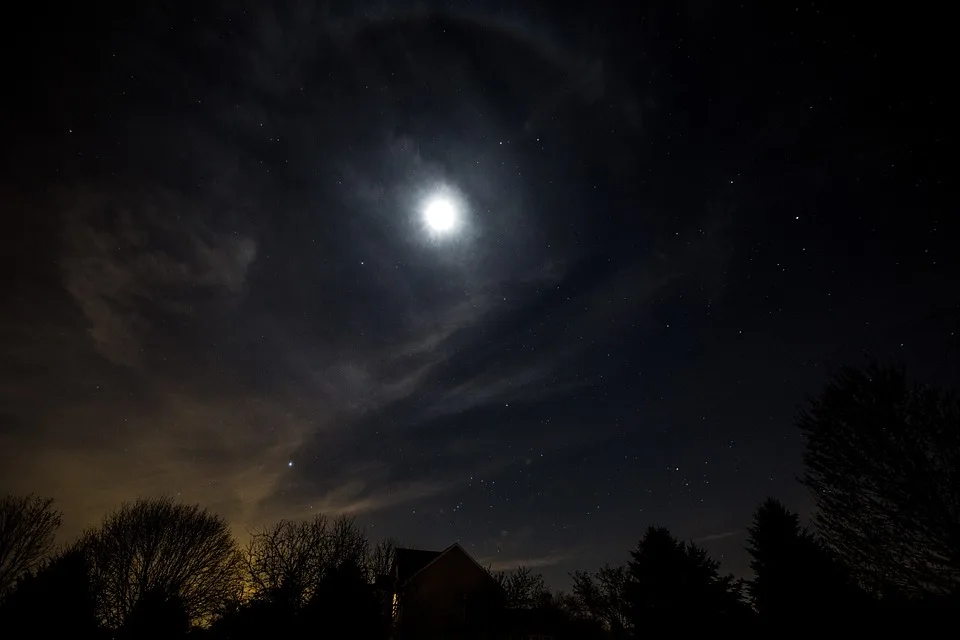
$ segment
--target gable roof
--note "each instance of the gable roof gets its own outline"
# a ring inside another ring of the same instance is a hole
[[[395,548],[395,565],[397,584],[403,585],[418,572],[442,554],[444,552],[423,550],[417,549]]]
[[[481,565],[458,543],[454,543],[440,552],[409,549],[396,549],[397,575],[398,585],[403,585],[443,557],[456,549],[474,563],[491,581],[497,582],[486,568]],[[406,566],[401,565],[401,551],[404,558],[403,562]]]

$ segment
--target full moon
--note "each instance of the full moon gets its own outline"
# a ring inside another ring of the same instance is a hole
[[[459,213],[457,205],[447,196],[438,195],[428,199],[424,206],[423,213],[424,221],[430,230],[438,234],[446,234],[452,232],[457,226],[459,222]]]

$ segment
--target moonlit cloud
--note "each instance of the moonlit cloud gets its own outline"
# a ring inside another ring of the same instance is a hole
[[[737,536],[741,536],[745,534],[745,530],[741,529],[728,531],[705,535],[694,539],[693,541],[699,544],[723,540]]]
[[[482,565],[487,566],[493,571],[511,571],[515,570],[519,567],[527,567],[531,569],[542,569],[548,567],[552,567],[562,563],[568,562],[576,556],[565,553],[556,554],[543,556],[522,556],[505,558],[497,556],[479,559],[479,561]]]
[[[204,228],[194,205],[167,193],[110,197],[90,190],[63,194],[59,203],[64,222],[62,266],[64,285],[86,317],[90,338],[104,357],[118,364],[135,366],[143,351],[142,338],[152,330],[153,314],[163,313],[186,318],[195,312],[194,306],[188,301],[194,291],[201,297],[235,296],[242,293],[247,270],[256,256],[256,244],[253,239],[232,234],[213,232]]]

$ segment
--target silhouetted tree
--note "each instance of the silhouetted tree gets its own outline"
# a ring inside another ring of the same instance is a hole
[[[118,636],[122,640],[171,640],[185,637],[190,629],[191,621],[182,597],[175,593],[170,593],[162,588],[155,588],[145,593],[137,602],[128,616]]]
[[[254,532],[243,556],[251,597],[230,607],[230,612],[215,624],[212,631],[215,637],[237,639],[309,634],[315,636],[377,638],[386,636],[390,620],[390,593],[378,586],[378,580],[390,574],[395,544],[388,539],[371,547],[365,533],[352,518],[341,517],[331,520],[319,515],[308,521],[281,521]]]
[[[731,575],[721,576],[718,571],[719,564],[708,557],[707,552],[696,544],[679,541],[664,527],[649,527],[628,563],[630,580],[627,590],[631,622],[637,633],[645,627],[678,629],[701,628],[709,625],[723,626],[742,621],[748,609],[742,599],[741,586]]]
[[[629,574],[626,567],[613,567],[605,565],[595,574],[577,571],[572,574],[574,604],[581,616],[598,621],[614,638],[626,637],[630,630],[630,613],[627,596],[627,589],[629,581]]]
[[[560,591],[553,594],[550,600],[550,606],[555,609],[562,618],[562,625],[566,632],[558,636],[558,640],[565,638],[580,640],[599,640],[603,638],[627,637],[612,634],[602,621],[594,617],[583,608],[582,604],[576,595]]]
[[[234,600],[227,603],[221,616],[215,620],[210,629],[210,633],[213,638],[228,640],[237,640],[291,637],[299,632],[299,623],[298,614],[300,609],[288,601],[259,597],[251,599]]]
[[[28,631],[31,637],[44,638],[96,638],[99,630],[93,593],[90,586],[85,557],[80,551],[73,549],[60,554],[47,561],[38,568],[22,576],[0,605],[0,636],[17,630]]]
[[[799,416],[798,423],[806,438],[804,457],[806,472],[802,481],[812,490],[819,512],[816,522],[821,536],[865,586],[875,591],[912,595],[956,593],[960,582],[960,404],[956,396],[927,387],[909,384],[901,367],[882,367],[872,363],[863,368],[844,367]]]
[[[533,608],[547,604],[551,594],[547,588],[542,574],[533,572],[529,567],[519,566],[514,570],[508,571],[490,572],[504,591],[505,597],[505,606],[509,608]]]
[[[370,580],[375,582],[390,575],[395,552],[397,545],[396,540],[388,538],[378,542],[369,550],[366,563],[366,571]]]
[[[181,606],[191,623],[207,622],[238,591],[240,560],[236,545],[223,518],[195,505],[185,505],[163,498],[137,501],[107,515],[99,527],[84,534],[78,545],[86,555],[100,618],[108,628],[122,629],[132,614],[145,611],[154,617],[159,610],[172,611]],[[149,595],[150,601],[140,605]]]
[[[354,518],[345,516],[340,516],[334,520],[329,537],[329,545],[327,549],[327,567],[339,567],[345,565],[363,570],[368,567],[369,543],[364,529],[358,526]]]
[[[256,598],[287,602],[296,609],[308,601],[327,572],[345,564],[373,572],[381,570],[384,564],[389,572],[389,561],[384,557],[389,551],[384,547],[375,548],[376,554],[371,554],[365,534],[351,518],[340,517],[331,522],[323,514],[306,521],[283,520],[254,533],[242,557]]]
[[[801,527],[798,515],[789,511],[779,500],[768,498],[755,511],[752,525],[748,529],[748,552],[752,558],[750,565],[756,577],[746,585],[753,603],[762,621],[805,626],[819,623],[824,618],[835,620],[842,615],[851,615],[855,609],[859,599],[845,572],[809,531]]]
[[[0,501],[0,598],[15,584],[18,578],[38,565],[52,549],[56,532],[61,523],[61,513],[52,509],[52,500],[31,495],[25,496],[6,495]]]
[[[747,583],[747,588],[755,607],[762,618],[781,618],[795,613],[797,609],[806,607],[811,594],[810,576],[806,570],[809,548],[813,544],[812,537],[806,530],[801,528],[798,515],[790,512],[777,500],[768,497],[755,511],[752,524],[748,529],[748,543],[746,549],[752,558],[750,565],[756,577]]]
[[[320,630],[322,634],[332,638],[351,637],[372,640],[388,637],[390,619],[374,587],[367,578],[365,568],[351,561],[338,564],[326,571],[309,601],[300,614],[301,620],[300,628],[305,631]]]

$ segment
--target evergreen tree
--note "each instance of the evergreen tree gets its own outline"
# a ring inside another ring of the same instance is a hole
[[[680,629],[722,626],[743,621],[747,614],[747,608],[741,597],[741,584],[730,575],[722,576],[719,572],[719,563],[709,558],[705,550],[692,543],[684,543],[673,536],[667,528],[651,526],[640,541],[628,564],[630,582],[627,589],[630,614],[635,634],[640,635],[646,627]]]
[[[792,625],[806,625],[826,617],[834,618],[853,608],[856,594],[842,569],[809,531],[800,525],[799,516],[789,510],[776,499],[768,498],[755,511],[752,525],[748,529],[748,552],[752,558],[750,565],[755,577],[747,585],[748,592],[761,620],[768,622],[788,622]]]
[[[94,596],[89,580],[87,565],[83,554],[75,549],[60,554],[46,562],[37,569],[21,576],[14,587],[3,600],[0,606],[0,635],[14,637],[20,632],[29,629],[31,636],[39,638],[96,638],[100,632]]]

